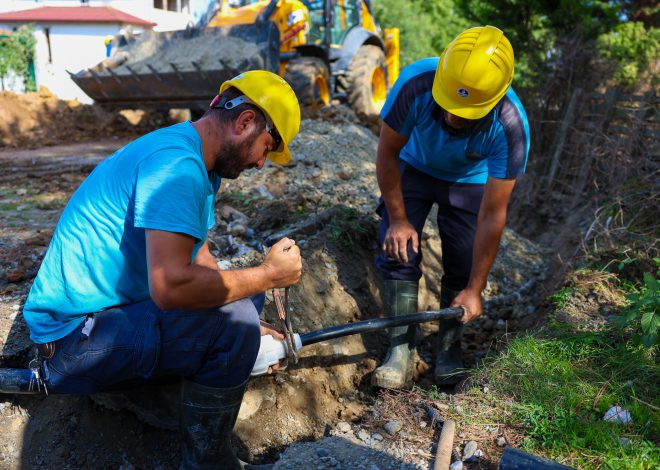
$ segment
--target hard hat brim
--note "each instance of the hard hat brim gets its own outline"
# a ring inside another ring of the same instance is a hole
[[[291,153],[287,145],[283,144],[283,149],[280,151],[269,152],[267,155],[267,158],[274,163],[279,164],[285,164],[289,162],[291,158]]]
[[[448,112],[459,117],[470,120],[477,120],[486,116],[495,106],[504,95],[505,93],[499,95],[487,103],[477,106],[472,106],[458,105],[455,99],[448,97],[443,91],[441,86],[433,85],[432,94],[434,99],[438,105]]]

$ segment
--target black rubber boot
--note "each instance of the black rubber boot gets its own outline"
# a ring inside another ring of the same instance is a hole
[[[461,341],[463,330],[463,325],[457,320],[454,319],[450,320],[440,320],[437,340],[436,353],[436,361],[434,374],[435,380],[438,385],[454,385],[462,379],[461,369],[464,369]],[[459,292],[441,286],[441,292],[440,307],[441,309],[450,307],[452,302]]]
[[[230,445],[230,436],[238,415],[247,382],[232,388],[214,388],[184,380],[182,387],[180,422],[181,444],[181,462],[179,470],[195,470],[199,469],[230,470],[269,469],[273,465],[249,465],[239,460],[234,454]]]
[[[392,389],[401,389],[411,382],[413,369],[412,356],[415,347],[416,325],[409,325],[390,329],[390,348],[383,364],[374,371],[371,381],[372,385],[383,388]],[[418,292],[418,282],[393,280],[386,280],[384,284],[383,297],[383,303],[388,316],[400,316],[417,312]]]

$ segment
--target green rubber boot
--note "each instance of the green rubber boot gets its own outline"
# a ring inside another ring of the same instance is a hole
[[[463,353],[461,345],[461,341],[463,330],[463,325],[456,319],[450,320],[440,320],[436,349],[436,361],[434,375],[436,384],[441,385],[455,385],[463,378],[461,372],[464,367],[463,360]],[[455,291],[442,286],[441,291],[440,307],[441,309],[450,307],[455,297],[458,295],[459,291]]]
[[[181,445],[181,462],[178,470],[235,470],[270,469],[273,465],[250,465],[238,459],[234,454],[230,446],[230,436],[238,415],[247,382],[232,388],[214,388],[191,382],[184,379],[182,386],[180,421]]]
[[[372,385],[383,388],[392,389],[401,389],[411,382],[413,369],[412,356],[415,347],[416,325],[408,325],[390,329],[390,348],[383,364],[374,371],[371,381]],[[386,280],[384,284],[383,297],[383,303],[388,316],[401,316],[417,312],[418,292],[418,282],[394,280]]]

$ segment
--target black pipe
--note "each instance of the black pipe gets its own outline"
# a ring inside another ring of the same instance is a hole
[[[463,308],[448,308],[436,311],[427,311],[401,316],[373,319],[340,325],[314,331],[300,335],[302,346],[345,336],[406,325],[422,323],[442,319],[451,319],[460,318],[463,314]],[[34,374],[28,369],[14,369],[0,368],[0,393],[25,394],[37,394],[42,392],[35,387],[31,391],[29,386]]]
[[[515,448],[507,447],[501,457],[499,464],[499,470],[574,470],[574,468],[549,460],[532,455]]]
[[[344,336],[356,334],[389,328],[432,321],[442,319],[453,319],[460,318],[463,314],[463,309],[459,307],[457,308],[448,308],[435,311],[425,311],[407,315],[392,317],[374,319],[334,326],[324,329],[314,331],[300,335],[301,341],[303,346]]]

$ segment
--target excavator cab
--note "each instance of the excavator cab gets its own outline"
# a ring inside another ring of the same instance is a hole
[[[309,13],[309,29],[308,44],[295,46],[295,55],[282,54],[281,74],[291,83],[302,104],[311,107],[327,104],[332,96],[345,99],[358,115],[369,117],[377,116],[384,104],[387,92],[399,75],[399,55],[398,28],[388,29],[383,33],[373,18],[370,1],[366,0],[302,0]]]

